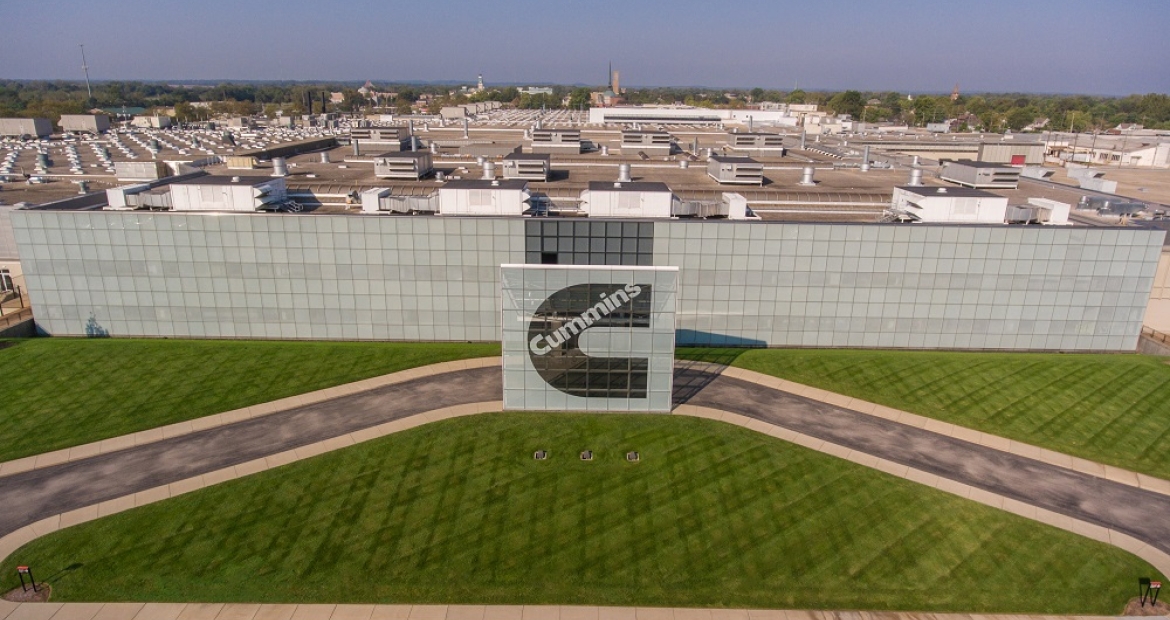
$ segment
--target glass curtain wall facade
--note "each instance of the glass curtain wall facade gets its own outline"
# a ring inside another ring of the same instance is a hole
[[[1134,351],[1166,233],[1134,228],[786,223],[709,221],[556,221],[550,219],[319,215],[212,214],[15,210],[10,216],[38,326],[45,334],[173,337],[487,341],[500,339],[500,265],[540,263],[678,267],[678,344],[1092,351]]]

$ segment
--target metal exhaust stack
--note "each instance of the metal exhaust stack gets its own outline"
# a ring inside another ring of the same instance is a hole
[[[495,166],[494,162],[488,161],[483,164],[483,180],[495,180]]]
[[[465,118],[463,121],[463,139],[469,139],[469,121]]]
[[[798,184],[802,186],[815,186],[814,174],[815,172],[813,167],[810,166],[803,168],[801,181]]]
[[[326,164],[331,163],[330,157],[330,153],[327,151],[323,151],[320,155],[320,162]]]
[[[908,185],[917,187],[923,185],[922,180],[922,170],[916,168],[911,170],[910,178]]]
[[[631,182],[632,180],[630,163],[623,163],[618,165],[618,183],[624,183]]]
[[[807,134],[805,130],[802,130],[800,140],[800,150],[806,150],[806,144]]]
[[[272,160],[273,168],[273,172],[271,176],[276,177],[284,177],[288,175],[287,163],[284,157],[274,157]]]
[[[861,172],[868,172],[870,168],[870,148],[867,144],[863,151],[863,160],[861,166]]]

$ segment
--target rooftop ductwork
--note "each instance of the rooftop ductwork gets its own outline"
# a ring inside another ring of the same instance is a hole
[[[801,181],[798,184],[802,186],[815,186],[816,182],[814,178],[815,171],[813,167],[810,166],[803,168]]]

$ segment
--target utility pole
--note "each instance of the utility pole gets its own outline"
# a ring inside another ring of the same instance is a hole
[[[85,75],[86,81],[88,98],[92,100],[92,90],[89,77],[88,70],[88,66],[86,60],[83,44],[78,44],[81,50],[81,54],[83,59],[83,63],[82,67]]]

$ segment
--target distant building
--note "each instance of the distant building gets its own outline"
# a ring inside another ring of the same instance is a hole
[[[172,119],[168,116],[156,115],[154,116],[138,116],[133,119],[132,125],[136,127],[146,128],[163,129],[168,128],[172,126]]]
[[[70,132],[102,133],[110,129],[110,120],[109,116],[102,114],[65,114],[61,116],[59,123],[63,131]]]
[[[984,142],[980,144],[976,159],[981,162],[1008,164],[1015,166],[1034,165],[1040,165],[1044,164],[1045,144],[1039,141],[1006,140],[997,142]],[[1022,134],[1016,137],[1023,138]]]
[[[595,92],[591,93],[591,102],[594,106],[611,107],[623,104],[625,100],[622,96],[619,79],[619,72],[612,69],[612,63],[608,71],[607,88],[603,91]]]
[[[554,89],[550,87],[525,87],[517,89],[521,94],[532,95],[551,95],[554,93]]]
[[[0,123],[0,136],[20,138],[42,138],[50,136],[53,132],[53,125],[50,120],[42,118],[1,118]]]

